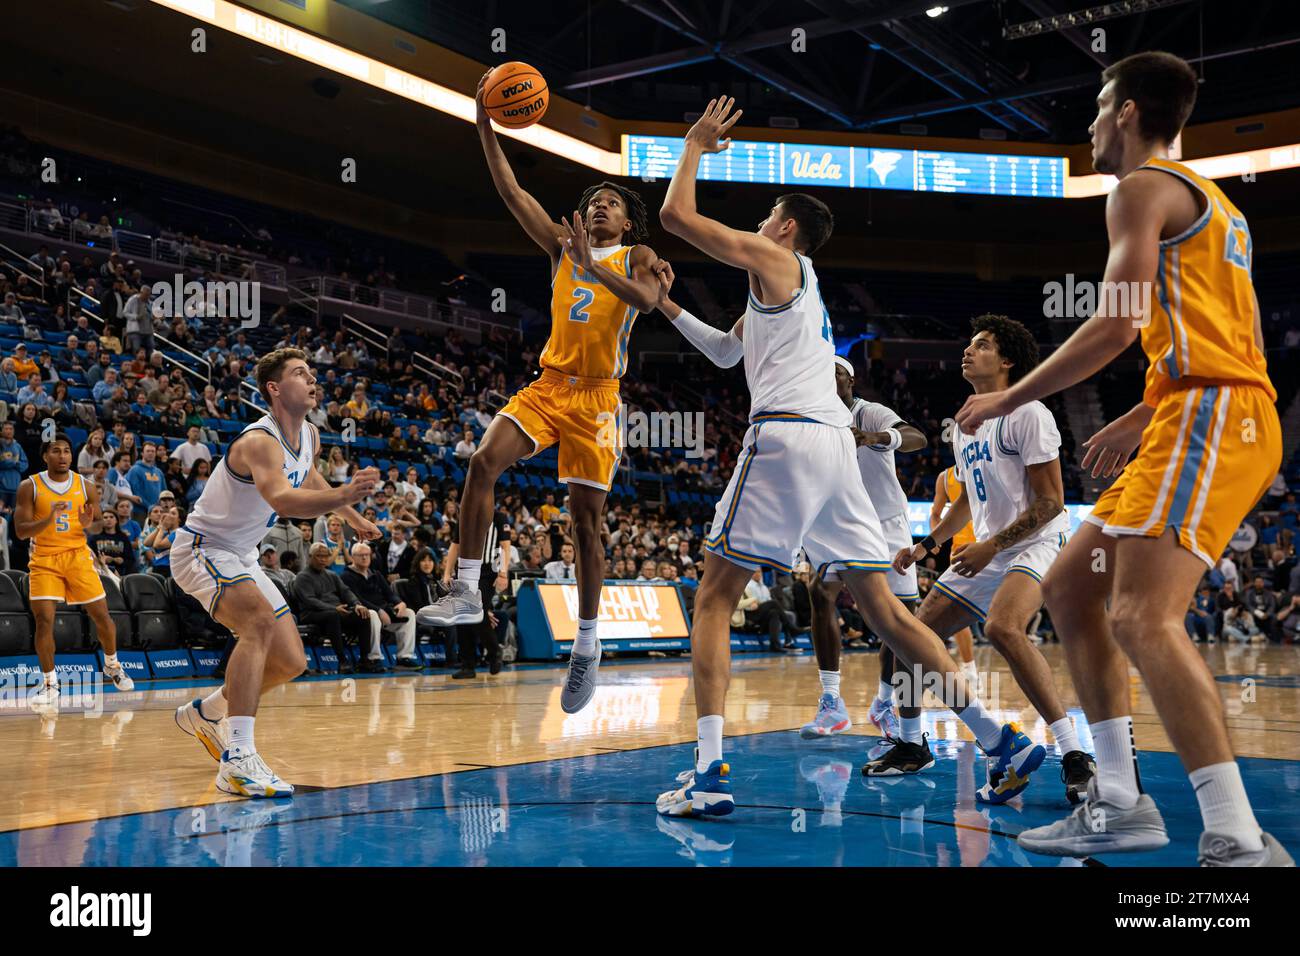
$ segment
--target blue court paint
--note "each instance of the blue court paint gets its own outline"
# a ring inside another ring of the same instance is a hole
[[[1013,834],[1067,814],[1057,759],[1051,755],[1024,795],[1003,808],[977,808],[972,799],[984,766],[973,743],[937,742],[935,768],[916,777],[866,783],[859,772],[865,751],[876,739],[855,735],[803,742],[793,730],[726,739],[738,807],[732,816],[711,822],[658,818],[652,801],[691,760],[691,745],[650,748],[463,772],[299,794],[289,801],[243,801],[149,813],[0,834],[0,865],[228,865],[727,866],[1049,866],[1078,865],[1024,852],[1014,843]],[[1096,861],[1108,866],[1194,865],[1200,814],[1176,755],[1144,752],[1140,759],[1143,784],[1161,807],[1172,843],[1159,853],[1105,856]],[[1295,853],[1300,849],[1300,819],[1288,808],[1300,783],[1300,761],[1241,759],[1242,772],[1261,824]]]

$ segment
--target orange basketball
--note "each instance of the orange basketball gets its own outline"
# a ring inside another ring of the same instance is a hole
[[[484,105],[491,118],[500,126],[512,129],[521,129],[532,125],[540,120],[545,113],[549,103],[549,93],[545,79],[534,68],[522,62],[512,61],[500,65],[493,69],[486,82],[484,93]]]

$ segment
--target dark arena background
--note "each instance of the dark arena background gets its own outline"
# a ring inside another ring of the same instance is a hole
[[[1168,51],[1189,63],[1198,80],[1195,108],[1168,155],[1214,185],[1249,223],[1233,218],[1226,258],[1239,258],[1252,283],[1280,427],[1282,459],[1222,554],[1211,555],[1184,620],[1192,659],[1204,661],[1258,826],[1280,853],[1300,853],[1300,5],[1285,0],[44,0],[7,2],[0,20],[0,861],[12,927],[140,930],[127,903],[114,924],[94,892],[152,893],[152,935],[196,940],[196,894],[220,904],[227,925],[251,904],[265,933],[280,942],[406,912],[414,885],[397,868],[489,868],[438,875],[421,892],[479,930],[541,892],[551,916],[644,911],[646,898],[686,868],[673,910],[778,896],[793,903],[852,895],[848,924],[868,939],[951,891],[952,933],[1038,927],[1057,938],[1152,919],[1216,934],[1275,925],[1295,880],[1242,882],[1235,872],[1210,880],[1197,792],[1137,663],[1122,660],[1142,788],[1163,815],[1168,844],[1146,852],[1047,856],[1016,838],[1070,813],[1067,753],[1001,649],[1004,625],[980,625],[988,603],[956,601],[972,611],[973,664],[964,666],[995,724],[1014,723],[1043,761],[1024,793],[1001,805],[979,797],[997,758],[947,709],[941,687],[925,691],[919,726],[935,762],[920,774],[866,772],[900,724],[877,707],[882,638],[848,589],[820,604],[817,565],[765,558],[726,626],[730,626],[724,767],[735,812],[656,813],[656,796],[682,786],[697,744],[695,598],[736,554],[727,491],[773,430],[811,425],[752,424],[746,359],[719,368],[660,309],[627,305],[612,377],[621,378],[604,514],[592,526],[604,565],[594,697],[569,713],[570,652],[581,633],[566,425],[496,480],[477,625],[416,619],[458,577],[457,544],[475,456],[499,413],[559,352],[552,331],[584,321],[594,293],[566,257],[554,281],[547,260],[495,188],[475,124],[476,85],[487,70],[518,60],[548,96],[544,116],[495,139],[517,183],[556,225],[601,181],[639,194],[652,255],[672,264],[671,299],[719,332],[759,326],[743,268],[704,253],[666,213],[686,135],[715,98],[733,98],[743,115],[688,187],[700,214],[752,235],[786,193],[807,193],[830,207],[832,237],[813,254],[817,315],[858,396],[886,407],[922,439],[892,453],[908,531],[920,543],[936,528],[936,490],[953,464],[958,412],[973,392],[963,369],[973,318],[992,313],[1024,324],[1045,361],[1099,310],[1116,181],[1092,167],[1102,70],[1138,52]],[[192,702],[218,694],[240,641],[263,641],[208,613],[252,579],[214,565],[206,599],[172,572],[209,487],[255,487],[222,457],[267,410],[257,360],[284,346],[305,350],[319,450],[311,469],[340,507],[272,517],[247,567],[274,584],[276,627],[291,614],[307,665],[260,698],[258,752],[293,797],[250,799],[216,786],[223,745],[197,740],[182,716]],[[1095,374],[1042,400],[1058,430],[1065,542],[1087,523],[1111,476],[1084,465],[1089,439],[1141,402],[1148,363],[1136,334]],[[70,600],[51,615],[57,695],[40,651],[49,573],[28,527],[59,493],[48,473],[70,468],[74,488],[95,488],[101,518],[85,534],[115,627],[118,671],[106,660],[93,605]],[[1060,616],[1036,605],[1015,647],[1045,664],[1078,756],[1099,753]],[[1215,308],[1213,326],[1251,322],[1165,270],[1194,268],[1162,251],[1155,291],[1132,288],[1181,327],[1199,300]],[[775,493],[761,524],[780,527],[801,497],[864,479],[813,461]],[[846,724],[826,721],[814,647],[814,604],[843,655],[835,681]],[[300,879],[219,878],[203,867],[322,868]],[[943,546],[917,567],[920,599],[952,562]],[[1070,870],[1046,881],[1008,872],[1002,884],[956,870]],[[364,867],[376,883],[335,883],[324,868]],[[566,868],[619,867],[620,890]],[[346,487],[378,469],[370,490],[342,514]],[[867,885],[818,868],[873,868]],[[346,915],[316,906],[330,897],[353,901]]]

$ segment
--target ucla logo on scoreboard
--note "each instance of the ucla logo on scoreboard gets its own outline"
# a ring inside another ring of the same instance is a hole
[[[824,146],[795,146],[786,153],[788,165],[785,178],[786,183],[803,183],[819,185],[848,187],[850,183],[851,152],[849,147]]]

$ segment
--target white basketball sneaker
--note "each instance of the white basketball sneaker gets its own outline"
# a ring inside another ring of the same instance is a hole
[[[107,680],[111,681],[118,691],[125,692],[133,690],[135,685],[131,677],[127,675],[121,663],[119,662],[111,667],[106,665],[103,671],[103,675]]]
[[[30,707],[35,710],[57,708],[61,692],[58,684],[46,682],[37,690],[29,695],[27,699]]]
[[[203,716],[200,708],[201,700],[196,699],[177,708],[175,715],[176,724],[185,732],[197,738],[214,760],[221,761],[222,755],[228,748],[229,729],[227,721],[223,719],[214,721]]]
[[[432,603],[421,608],[417,614],[417,623],[424,626],[445,627],[456,625],[474,624],[482,621],[484,613],[481,593],[477,587],[471,587],[464,581],[457,579],[451,581],[448,593]]]
[[[293,786],[285,782],[269,768],[258,754],[254,753],[232,758],[228,751],[222,754],[220,767],[216,780],[217,789],[226,793],[255,799],[293,797]]]

